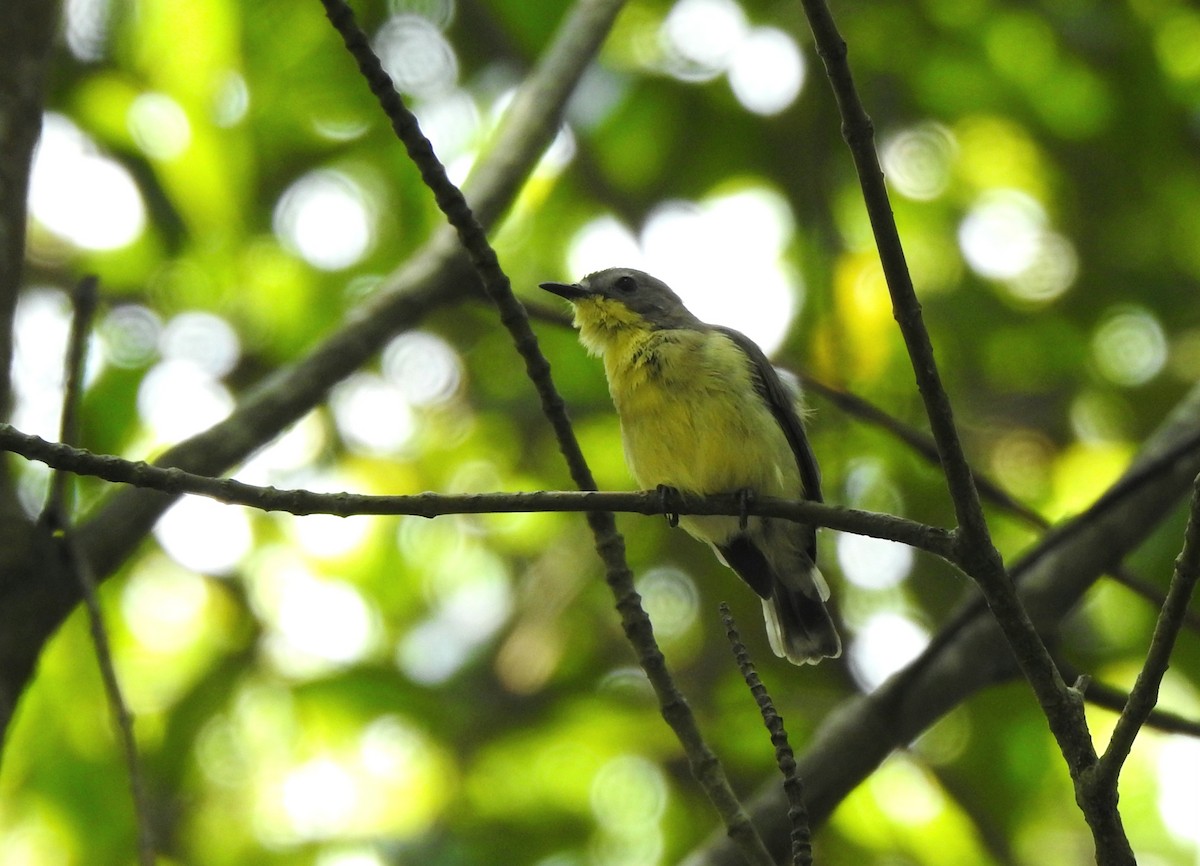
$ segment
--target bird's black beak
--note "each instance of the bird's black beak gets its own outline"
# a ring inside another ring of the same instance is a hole
[[[541,288],[559,296],[569,301],[573,302],[590,296],[590,292],[582,286],[578,284],[569,284],[554,282],[544,282],[539,284]]]

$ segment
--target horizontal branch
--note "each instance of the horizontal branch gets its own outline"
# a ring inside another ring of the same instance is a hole
[[[328,493],[257,486],[231,479],[214,478],[91,452],[48,441],[0,423],[0,448],[61,470],[173,494],[196,494],[226,503],[295,514],[368,515],[406,515],[430,518],[450,514],[515,512],[622,512],[654,515],[663,513],[663,498],[657,491],[637,492],[555,491],[509,493],[384,495]],[[700,497],[681,493],[670,498],[670,512],[682,514],[752,515],[783,518],[906,544],[948,560],[954,541],[948,531],[894,516],[810,502],[761,497],[747,503],[733,493]]]

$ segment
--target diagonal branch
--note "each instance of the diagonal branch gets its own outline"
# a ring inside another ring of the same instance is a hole
[[[824,0],[801,0],[827,71],[842,117],[842,131],[853,157],[893,305],[893,311],[906,344],[956,512],[960,537],[960,563],[980,588],[1040,704],[1071,775],[1076,784],[1098,761],[1084,712],[1082,696],[1065,683],[1020,600],[991,538],[979,496],[955,426],[949,397],[941,383],[932,346],[906,264],[874,144],[873,126],[859,99],[848,64],[846,48]],[[1098,860],[1103,864],[1130,864],[1134,859],[1115,807],[1077,797],[1096,842]]]
[[[484,231],[460,191],[450,181],[412,113],[407,109],[343,0],[322,0],[331,23],[338,30],[364,77],[449,222],[454,227],[514,343],[521,356],[577,486],[587,491],[596,487],[566,413],[565,406],[552,381],[548,362],[541,352],[524,309],[512,294],[511,286]],[[591,511],[587,516],[625,632],[658,698],[662,714],[680,741],[692,772],[750,863],[770,865],[769,855],[732,790],[719,761],[702,738],[696,719],[671,677],[633,583],[633,576],[626,562],[624,543],[611,512]]]
[[[229,469],[284,430],[323,400],[327,391],[373,356],[395,332],[414,326],[432,310],[460,302],[478,289],[478,283],[452,231],[443,230],[387,279],[378,295],[350,313],[346,323],[303,359],[276,372],[246,394],[230,417],[167,451],[156,463],[215,476]],[[509,205],[558,128],[565,103],[608,30],[624,0],[581,0],[557,32],[543,59],[515,96],[492,146],[466,184],[473,208],[482,226],[490,226]],[[110,572],[136,547],[171,501],[165,498],[129,490],[105,505],[82,529],[85,542],[99,574]]]
[[[98,282],[96,277],[90,275],[83,278],[75,288],[72,297],[73,312],[65,361],[64,392],[60,428],[60,440],[69,447],[79,441],[79,417],[82,399],[87,342],[98,300]],[[71,500],[73,478],[69,472],[56,471],[52,477],[46,503],[41,518],[43,522],[54,521],[71,515],[74,504]]]
[[[798,374],[804,387],[824,397],[847,414],[882,429],[905,444],[929,463],[937,467],[939,460],[936,445],[927,434],[904,423],[869,401],[857,395],[828,385],[806,374]],[[1011,495],[985,473],[972,469],[978,492],[985,501],[1020,519],[1031,527],[1044,531],[1051,529],[1052,523],[1035,510]],[[1165,600],[1163,591],[1139,576],[1122,563],[1111,569],[1111,577],[1154,605],[1156,609],[1161,608]],[[1200,630],[1200,615],[1188,610],[1184,614],[1184,623],[1193,630]],[[1061,661],[1056,659],[1061,671]]]
[[[437,233],[418,253],[386,279],[378,295],[349,313],[346,322],[304,358],[272,374],[244,395],[234,412],[222,422],[168,450],[157,462],[212,476],[227,471],[323,401],[328,389],[362,365],[396,332],[411,327],[433,309],[463,300],[479,287],[451,230]],[[500,215],[544,151],[558,125],[566,99],[622,5],[622,0],[581,0],[554,37],[543,62],[524,83],[509,112],[499,139],[506,152],[489,151],[472,178],[473,201],[486,226]],[[0,546],[5,567],[0,584],[0,737],[6,728],[16,701],[27,683],[43,643],[80,599],[77,582],[68,574],[45,568],[44,538],[19,531]],[[96,577],[104,579],[134,551],[174,498],[160,493],[133,489],[118,492],[76,529]],[[0,7],[21,17],[23,8],[50,9],[54,3],[4,3]],[[14,500],[11,512],[21,514]]]
[[[905,444],[926,461],[936,466],[940,465],[940,456],[936,442],[924,432],[904,423],[865,398],[829,385],[805,373],[797,373],[804,387],[822,396],[847,414],[883,430]],[[1032,508],[1016,499],[985,474],[972,470],[972,476],[979,493],[986,499],[1033,527],[1043,530],[1049,528],[1049,522]]]
[[[842,117],[842,134],[851,151],[896,318],[906,344],[956,512],[958,523],[966,542],[993,548],[980,501],[953,419],[951,403],[940,379],[929,334],[926,330],[888,198],[885,182],[875,149],[873,124],[860,101],[847,59],[847,48],[824,0],[801,0]],[[998,562],[999,557],[992,548],[988,556]]]
[[[1177,713],[1155,707],[1146,719],[1144,725],[1164,733],[1175,733],[1200,739],[1200,720],[1187,718]],[[1107,709],[1119,715],[1127,706],[1130,696],[1129,692],[1093,678],[1088,684],[1085,693],[1086,700],[1089,705]],[[1065,677],[1076,680],[1082,675],[1073,669],[1070,664],[1060,659],[1056,660]]]
[[[945,714],[983,688],[1011,679],[1017,671],[994,622],[973,599],[960,615],[953,615],[924,653],[875,692],[842,703],[821,724],[798,762],[813,826],[823,822],[849,792],[874,771],[893,750],[906,746]],[[1051,633],[1087,590],[1105,572],[1139,546],[1174,507],[1200,471],[1200,385],[1192,390],[1143,446],[1134,463],[1094,508],[1050,534],[1013,566],[1022,598],[1036,624],[1045,633]],[[772,786],[752,804],[752,815],[778,861],[787,855],[789,834],[784,798]],[[734,866],[740,862],[736,850],[722,838],[715,837],[687,858],[688,866]]]
[[[1119,773],[1139,731],[1149,718],[1157,702],[1160,684],[1169,664],[1170,656],[1183,622],[1185,613],[1200,575],[1200,475],[1195,482],[1191,509],[1182,550],[1176,562],[1166,601],[1161,610],[1154,629],[1147,658],[1118,720],[1108,746],[1103,755],[1092,783],[1104,793],[1115,799]]]
[[[728,603],[721,602],[719,610],[733,654],[743,678],[757,704],[775,750],[776,762],[784,778],[783,789],[788,802],[788,818],[791,829],[791,866],[812,866],[811,830],[803,793],[803,784],[796,772],[796,762],[782,718],[778,713],[771,697],[763,683],[739,634]]]
[[[63,567],[75,575],[83,596],[98,664],[126,767],[132,795],[138,838],[138,862],[143,866],[152,866],[155,862],[155,847],[151,828],[148,803],[131,714],[120,687],[111,650],[111,644],[100,607],[95,577],[74,533],[71,523],[73,475],[58,469],[53,476],[40,523],[54,533]],[[88,275],[77,284],[72,296],[73,313],[65,363],[65,383],[59,436],[67,443],[78,439],[87,343],[97,302],[97,279]]]

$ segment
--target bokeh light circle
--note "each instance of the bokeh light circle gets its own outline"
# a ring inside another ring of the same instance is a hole
[[[720,75],[728,66],[747,29],[746,16],[740,5],[732,0],[678,0],[665,18],[660,35],[661,44],[665,57],[666,72],[681,80],[695,82],[711,80]]]
[[[1144,384],[1154,378],[1167,362],[1168,348],[1165,333],[1157,318],[1142,308],[1123,307],[1109,313],[1103,320],[1094,334],[1092,343],[1094,363],[1103,376],[1115,384],[1130,387]]]
[[[285,245],[316,268],[332,271],[344,269],[357,263],[369,252],[374,240],[374,218],[368,199],[356,182],[340,172],[317,170],[302,177],[284,192],[274,211],[274,230]]]
[[[727,74],[731,89],[738,100],[745,108],[756,114],[770,116],[782,112],[794,102],[803,88],[806,72],[804,57],[794,39],[784,31],[769,26],[752,29],[733,51]]]
[[[948,186],[952,164],[957,152],[957,143],[951,131],[941,124],[928,122],[915,125],[885,137],[881,147],[881,161],[889,183],[904,196],[916,200],[931,200],[937,198]]]
[[[879,613],[871,617],[861,626],[851,642],[848,653],[851,670],[855,677],[867,691],[873,690],[884,683],[887,679],[917,657],[928,644],[930,639],[928,631],[911,619],[899,613]]]
[[[30,178],[29,209],[33,217],[47,229],[80,248],[99,251],[114,250],[127,246],[139,238],[146,225],[146,210],[138,186],[128,171],[120,164],[100,154],[92,141],[64,116],[49,112],[44,118],[41,138],[35,152]]]
[[[422,15],[398,14],[388,19],[380,29],[373,42],[373,46],[382,64],[398,90],[415,97],[428,99],[447,93],[455,86],[458,76],[458,61],[455,52],[435,24]]]

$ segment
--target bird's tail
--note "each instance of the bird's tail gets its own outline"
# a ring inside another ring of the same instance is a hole
[[[774,577],[770,598],[762,599],[767,633],[773,653],[795,664],[815,664],[824,658],[835,658],[841,655],[841,640],[824,602],[830,596],[827,583],[815,564],[808,562],[808,573]]]

